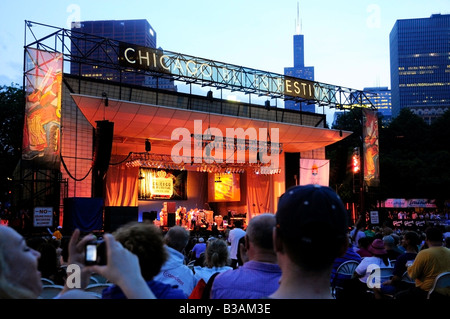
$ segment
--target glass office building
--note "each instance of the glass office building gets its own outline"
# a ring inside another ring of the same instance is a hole
[[[157,34],[148,21],[144,19],[136,20],[109,20],[89,21],[73,22],[71,29],[73,38],[77,38],[77,32],[80,32],[79,40],[74,40],[71,45],[71,51],[72,55],[76,54],[85,59],[90,59],[94,61],[108,61],[117,57],[116,53],[111,51],[107,52],[98,48],[104,47],[98,44],[98,40],[88,41],[83,34],[90,34],[104,38],[152,48],[156,48],[157,42]],[[168,90],[177,90],[173,80],[162,78],[155,78],[147,75],[139,74],[121,74],[116,70],[104,67],[95,62],[91,65],[71,62],[71,74],[87,76],[98,79],[109,80],[142,86],[153,87]]]
[[[396,117],[402,108],[409,108],[416,114],[422,117],[427,123],[431,123],[435,118],[441,115],[449,108],[450,102],[450,14],[433,14],[430,18],[424,18],[397,20],[390,33],[390,61],[392,104],[392,116]]]
[[[294,67],[285,67],[284,74],[287,76],[309,80],[314,80],[314,67],[309,66],[305,66],[304,59],[304,35],[300,34],[293,35],[293,47]],[[299,110],[309,112],[315,112],[315,104],[301,103],[289,100],[285,100],[285,108],[288,109]]]
[[[382,116],[382,125],[388,125],[392,118],[391,92],[387,87],[367,87],[363,90],[375,94],[373,95],[369,95],[369,99],[371,102]]]

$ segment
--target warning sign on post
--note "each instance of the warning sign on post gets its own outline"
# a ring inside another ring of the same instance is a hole
[[[35,207],[34,211],[34,215],[33,222],[34,227],[49,227],[53,226],[53,208],[51,207]]]

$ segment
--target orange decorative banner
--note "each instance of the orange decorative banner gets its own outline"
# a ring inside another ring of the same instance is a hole
[[[29,160],[40,161],[40,165],[48,168],[59,169],[61,102],[63,59],[62,54],[33,49],[26,49],[26,61],[25,82],[26,97],[22,159]]]
[[[365,108],[363,111],[363,146],[364,172],[364,180],[368,186],[378,186],[380,181],[379,172],[379,145],[378,120],[377,111],[370,110]]]

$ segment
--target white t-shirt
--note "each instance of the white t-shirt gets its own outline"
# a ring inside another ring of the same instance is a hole
[[[368,278],[372,271],[375,265],[375,267],[383,268],[388,267],[389,267],[389,265],[385,265],[383,259],[379,257],[373,256],[371,257],[367,257],[363,258],[359,265],[356,267],[355,272],[363,276],[359,278],[361,282],[366,283]]]
[[[239,228],[233,228],[229,233],[228,237],[228,241],[231,245],[230,250],[230,258],[233,259],[237,259],[237,255],[238,245],[240,238],[242,238],[246,233],[243,229]]]

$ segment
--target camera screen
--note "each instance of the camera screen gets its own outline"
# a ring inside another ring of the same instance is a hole
[[[95,244],[91,244],[93,245],[87,245],[86,248],[86,261],[93,262],[95,262],[97,259],[97,245]]]

